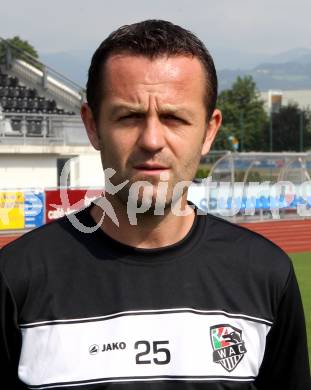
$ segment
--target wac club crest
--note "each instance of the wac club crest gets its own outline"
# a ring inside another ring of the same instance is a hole
[[[211,342],[213,347],[213,359],[214,363],[219,363],[229,372],[233,371],[242,359],[246,352],[245,344],[242,338],[242,331],[239,329],[228,324],[219,324],[221,325],[212,326],[210,329]]]

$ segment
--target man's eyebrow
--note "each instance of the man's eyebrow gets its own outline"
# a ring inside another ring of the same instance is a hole
[[[115,104],[117,105],[113,105],[110,109],[110,116],[112,117],[126,111],[126,112],[145,113],[146,113],[146,109],[141,105],[122,104]]]
[[[119,103],[121,104],[116,104],[111,106],[110,111],[110,116],[113,117],[118,115],[122,113],[123,112],[132,112],[142,114],[146,114],[148,110],[142,105],[140,104],[135,104]],[[159,115],[178,115],[185,116],[191,118],[193,117],[193,112],[187,108],[186,107],[170,105],[163,105],[160,109],[159,111]]]
[[[193,112],[190,110],[184,107],[166,106],[165,106],[160,109],[159,113],[163,115],[185,115],[188,117],[192,118],[193,116]]]

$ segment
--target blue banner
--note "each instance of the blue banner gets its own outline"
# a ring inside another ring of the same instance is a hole
[[[33,190],[35,191],[25,191],[24,207],[25,229],[30,229],[39,227],[44,224],[44,192]]]

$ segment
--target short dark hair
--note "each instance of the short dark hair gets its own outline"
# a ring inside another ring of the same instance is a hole
[[[88,74],[87,88],[86,89],[87,100],[96,121],[98,119],[100,103],[102,96],[101,86],[103,71],[103,66],[109,57],[114,54],[127,53],[137,55],[142,55],[151,58],[155,58],[162,55],[188,55],[196,57],[201,61],[205,70],[206,78],[206,87],[205,102],[207,109],[207,117],[210,118],[216,106],[218,85],[216,71],[213,60],[209,52],[201,40],[196,37],[193,33],[179,26],[167,21],[161,20],[147,20],[141,22],[123,26],[110,34],[100,45],[93,55]]]

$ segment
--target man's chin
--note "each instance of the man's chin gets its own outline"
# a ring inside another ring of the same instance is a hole
[[[167,211],[171,208],[172,200],[170,199],[160,200],[158,199],[154,196],[152,199],[144,197],[132,198],[130,197],[128,198],[127,207],[130,210],[135,210],[139,209],[143,211],[143,214],[150,215],[165,215]]]

